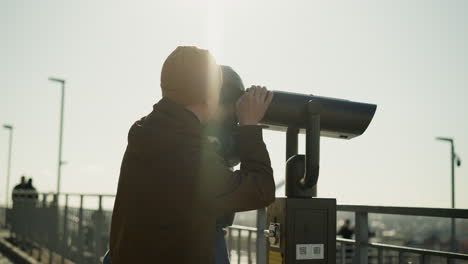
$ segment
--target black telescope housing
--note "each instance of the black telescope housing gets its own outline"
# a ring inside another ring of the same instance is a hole
[[[269,125],[269,129],[285,131],[289,127],[303,129],[307,128],[308,117],[312,114],[320,114],[320,126],[321,136],[348,139],[361,135],[366,130],[374,115],[377,106],[373,104],[355,102],[347,100],[325,97],[278,91],[274,91],[274,97],[265,116],[262,121],[263,124]],[[319,111],[316,113],[311,113],[308,108],[309,101],[321,109],[313,109]]]
[[[364,133],[371,121],[376,111],[376,105],[333,98],[278,91],[274,91],[274,97],[261,123],[269,126],[269,129],[275,130],[286,131],[286,197],[316,197],[316,185],[318,180],[319,170],[320,136],[332,137],[343,139],[351,139]],[[305,133],[306,139],[306,151],[305,155],[298,154],[298,133]]]

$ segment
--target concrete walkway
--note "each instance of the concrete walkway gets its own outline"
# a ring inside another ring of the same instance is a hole
[[[0,264],[14,264],[14,262],[8,258],[1,252],[0,253]],[[0,229],[0,238],[3,238],[7,236],[7,231],[3,229]]]
[[[9,259],[6,257],[0,252],[0,264],[14,264],[14,262],[13,262]]]
[[[0,264],[38,264],[38,262],[31,257],[25,252],[16,247],[6,240],[9,235],[9,231],[4,229],[0,229]]]

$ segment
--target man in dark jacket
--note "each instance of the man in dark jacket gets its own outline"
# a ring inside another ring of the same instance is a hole
[[[354,230],[351,226],[351,223],[349,219],[346,219],[343,225],[344,226],[341,226],[337,234],[337,235],[341,235],[343,238],[348,239],[352,239],[353,233],[354,235]]]
[[[257,209],[266,206],[274,201],[275,188],[269,156],[262,138],[262,127],[257,125],[262,118],[272,99],[272,93],[267,92],[265,88],[253,86],[240,98],[235,107],[218,108],[219,92],[222,82],[222,75],[219,67],[208,51],[192,47],[178,47],[165,61],[161,75],[161,86],[163,97],[153,108],[152,112],[135,123],[129,131],[127,148],[123,158],[111,226],[110,249],[110,259],[113,264],[126,263],[212,263],[216,218],[227,213]],[[226,165],[224,161],[208,141],[203,131],[203,125],[211,120],[222,119],[233,113],[237,115],[239,122],[239,152],[241,164],[240,170],[233,172]]]
[[[14,186],[13,190],[20,190],[25,189],[27,185],[26,178],[24,175],[22,177],[21,175],[21,179],[20,183],[15,186]]]

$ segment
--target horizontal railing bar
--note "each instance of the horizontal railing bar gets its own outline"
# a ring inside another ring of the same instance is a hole
[[[468,260],[468,254],[457,253],[442,251],[425,249],[409,247],[392,245],[377,243],[370,242],[365,244],[370,247],[379,248],[396,251],[414,253],[422,255],[426,255],[437,256],[454,259],[459,259]],[[336,238],[337,243],[351,244],[355,244],[355,240],[350,239]]]
[[[389,245],[378,243],[368,243],[370,247],[381,248],[391,250],[401,251],[406,252],[415,253],[423,255],[439,256],[448,258],[452,258],[468,260],[468,255],[466,254],[458,253],[443,251],[425,249],[421,249],[417,248],[401,246]]]
[[[245,226],[236,225],[232,225],[227,228],[229,228],[235,230],[243,230],[256,232],[257,230],[257,228]]]
[[[379,214],[407,215],[416,216],[438,217],[453,218],[459,218],[468,219],[468,209],[459,209],[437,208],[411,207],[402,207],[380,206],[351,205],[337,205],[337,211],[359,212],[363,212]]]
[[[76,196],[93,197],[100,197],[98,196],[105,197],[111,197],[115,198],[115,194],[105,194],[87,193],[61,193],[58,195],[62,196],[66,195],[71,196]],[[57,193],[52,192],[48,192],[46,193],[37,193],[40,195],[53,195]]]
[[[355,240],[351,239],[340,238],[336,238],[336,240],[338,243],[351,244],[355,244]]]
[[[468,209],[460,209],[438,208],[412,207],[403,207],[381,206],[352,205],[337,205],[337,211],[359,212],[363,212],[379,214],[407,215],[416,216],[440,217],[449,218],[457,218],[468,219]],[[60,195],[76,196],[93,197],[110,197],[115,198],[115,194],[107,194],[85,193],[60,193]],[[50,192],[48,193],[38,193],[41,195],[52,195],[56,193]]]

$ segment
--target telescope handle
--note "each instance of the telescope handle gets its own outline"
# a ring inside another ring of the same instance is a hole
[[[307,112],[306,133],[306,151],[305,155],[299,154],[297,153],[298,135],[299,131],[297,128],[291,127],[287,129],[286,152],[287,163],[286,164],[286,196],[288,197],[305,198],[316,197],[317,193],[317,185],[319,173],[320,134],[320,123],[321,119],[320,112],[321,107],[319,102],[311,100],[307,104],[304,110]]]
[[[308,116],[306,132],[305,169],[304,177],[300,181],[301,186],[306,189],[314,187],[317,183],[319,174],[320,132],[320,105],[318,102],[311,100],[307,105]]]

